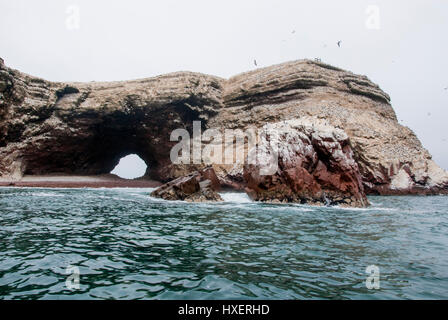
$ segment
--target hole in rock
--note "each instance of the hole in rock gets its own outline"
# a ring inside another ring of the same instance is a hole
[[[130,154],[120,159],[118,164],[111,172],[111,174],[114,174],[122,178],[127,179],[133,179],[141,177],[145,174],[147,167],[146,163],[136,154]]]

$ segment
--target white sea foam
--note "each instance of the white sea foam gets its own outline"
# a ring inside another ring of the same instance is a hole
[[[245,193],[237,192],[224,192],[218,194],[223,198],[224,202],[239,203],[252,203],[252,202],[249,197]],[[153,201],[162,202],[178,203],[191,204],[197,205],[201,203],[188,202],[179,200],[174,201],[170,201],[159,198],[149,196],[147,197]],[[207,205],[214,204],[212,203],[203,203],[201,204]]]
[[[398,211],[398,209],[397,208],[393,208],[377,207],[371,206],[363,208],[355,207],[345,207],[337,206],[333,206],[331,207],[326,207],[324,208],[332,209],[348,211]]]
[[[60,194],[52,192],[33,192],[29,195],[36,197],[62,197],[66,196],[64,194]]]
[[[225,202],[245,203],[249,203],[252,202],[246,193],[240,192],[222,192],[224,193],[219,193]]]

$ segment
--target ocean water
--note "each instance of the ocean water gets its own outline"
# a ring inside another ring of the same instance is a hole
[[[222,194],[226,202],[217,204],[197,204],[164,201],[149,197],[150,189],[78,189],[0,188],[0,298],[5,299],[448,299],[448,197],[370,197],[372,207],[365,209],[353,209],[252,203],[244,194],[230,193]],[[366,268],[373,265],[376,272],[374,281],[366,272]],[[79,270],[79,287],[73,282]]]

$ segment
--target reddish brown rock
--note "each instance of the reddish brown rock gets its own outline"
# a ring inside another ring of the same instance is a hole
[[[208,126],[213,127],[220,127],[245,130],[249,126],[261,127],[268,123],[313,116],[326,120],[334,127],[343,129],[349,136],[355,160],[358,164],[365,190],[370,194],[448,194],[448,174],[433,161],[430,154],[422,145],[412,130],[400,124],[391,105],[389,96],[365,76],[358,75],[321,62],[305,60],[298,60],[258,69],[232,77],[223,84],[223,93],[224,107],[216,117],[209,118]],[[241,176],[233,172],[242,172],[242,164],[240,167],[228,166],[221,171],[216,171],[218,177],[238,182]]]
[[[209,166],[205,168],[200,171],[201,179],[202,180],[208,180],[210,184],[210,188],[215,191],[217,191],[221,190],[221,188],[219,180],[213,168]]]
[[[342,205],[363,207],[369,205],[363,189],[361,176],[358,166],[353,158],[353,154],[348,137],[345,132],[325,124],[317,119],[301,119],[272,124],[265,126],[257,147],[251,150],[248,157],[248,162],[244,167],[244,177],[247,182],[246,192],[255,201],[271,201],[292,202],[331,205]]]

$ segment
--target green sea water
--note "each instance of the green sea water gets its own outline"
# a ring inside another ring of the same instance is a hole
[[[365,209],[349,209],[286,204],[276,205],[250,202],[244,194],[230,193],[222,194],[226,202],[215,204],[197,204],[164,201],[149,197],[150,189],[78,189],[0,188],[0,299],[448,299],[448,197],[441,196],[425,197],[369,197],[372,207]],[[371,283],[366,268],[373,265],[377,267],[378,289],[368,289],[365,282]],[[79,270],[79,286],[69,286],[74,270]]]

